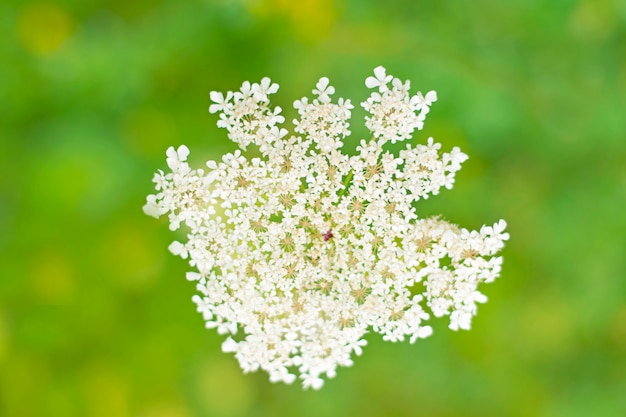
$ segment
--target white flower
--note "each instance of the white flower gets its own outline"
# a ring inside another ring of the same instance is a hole
[[[370,76],[365,80],[365,84],[367,88],[374,88],[379,87],[381,92],[386,90],[386,86],[394,77],[386,75],[386,68],[380,66],[374,69],[375,77]]]
[[[252,87],[252,91],[254,91],[255,97],[258,101],[269,101],[268,96],[277,92],[279,87],[278,84],[271,82],[270,78],[266,77],[262,79],[260,84],[254,84]]]
[[[168,249],[169,249],[171,253],[177,256],[181,256],[184,259],[188,258],[187,257],[188,253],[184,245],[177,241],[175,241],[170,244]]]
[[[429,91],[424,98],[421,92],[419,92],[411,99],[412,103],[415,107],[416,110],[419,110],[425,113],[428,113],[433,102],[437,101],[437,96],[435,91]]]
[[[334,94],[335,88],[329,85],[329,79],[326,77],[322,77],[317,84],[315,89],[313,90],[313,94],[317,95],[320,102],[323,103],[330,103],[330,95]]]
[[[167,151],[167,163],[172,171],[176,171],[182,168],[184,169],[187,165],[182,163],[185,162],[189,153],[189,149],[185,145],[181,145],[176,151],[172,146]]]
[[[399,79],[386,75],[384,67],[377,67],[375,71],[375,77],[367,77],[366,86],[370,88],[379,87],[379,92],[374,92],[362,105],[371,115],[366,118],[366,125],[375,137],[379,139],[381,144],[388,141],[394,142],[409,139],[415,129],[421,130],[430,105],[437,99],[434,91],[429,92],[426,99],[419,92],[414,96],[409,95],[410,82],[403,82]],[[386,86],[391,81],[391,90]]]
[[[164,209],[161,205],[157,203],[157,199],[155,195],[150,195],[147,197],[147,201],[143,208],[144,213],[150,216],[157,218],[166,213],[167,213],[167,209]]]
[[[170,173],[155,173],[156,194],[148,196],[144,211],[155,218],[167,214],[172,231],[183,224],[187,232],[186,242],[173,242],[168,249],[187,260],[193,269],[186,278],[195,284],[199,294],[192,297],[207,326],[226,336],[221,350],[234,354],[245,372],[266,370],[272,382],[292,383],[298,376],[305,388],[321,389],[325,378],[335,377],[338,366],[352,366],[352,356],[362,354],[367,331],[379,332],[385,341],[414,341],[432,335],[432,327],[426,324],[430,316],[450,316],[450,329],[469,329],[478,304],[487,300],[477,287],[498,277],[503,259],[496,255],[509,237],[504,220],[476,231],[465,230],[438,218],[419,218],[414,203],[453,186],[455,175],[467,157],[458,147],[445,154],[431,137],[423,144],[407,145],[397,156],[383,149],[384,143],[410,139],[415,129],[421,129],[430,106],[436,99],[436,93],[410,95],[410,84],[388,75],[381,66],[365,81],[368,88],[377,88],[362,105],[369,114],[365,121],[374,139],[361,141],[353,157],[342,152],[343,140],[348,134],[352,103],[339,97],[335,104],[330,100],[335,90],[324,76],[313,91],[316,99],[302,98],[293,104],[299,115],[292,137],[283,127],[279,108],[270,106],[269,96],[279,89],[266,77],[258,85],[245,82],[239,92],[211,93],[211,112],[220,113],[218,123],[243,150],[250,144],[256,144],[262,156],[248,159],[238,150],[206,164],[207,170],[191,168],[187,162],[189,151],[184,145],[166,150]]]
[[[229,103],[234,95],[231,91],[227,93],[226,97],[220,92],[212,91],[210,94],[210,98],[214,103],[209,108],[209,113],[215,113],[219,111],[224,112],[229,108]]]

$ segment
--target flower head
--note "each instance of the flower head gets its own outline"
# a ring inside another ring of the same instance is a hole
[[[351,366],[353,354],[361,355],[366,332],[371,330],[394,342],[408,339],[412,343],[433,333],[426,323],[430,315],[450,317],[450,329],[469,329],[478,304],[486,301],[477,284],[493,281],[500,273],[502,258],[496,256],[508,238],[503,220],[472,232],[437,218],[419,218],[414,203],[453,185],[455,174],[467,158],[457,147],[444,154],[431,137],[424,144],[408,145],[397,156],[383,149],[384,143],[409,139],[416,128],[420,130],[436,93],[409,95],[410,84],[388,75],[383,67],[378,67],[365,86],[378,89],[361,105],[370,113],[365,122],[374,138],[361,141],[354,156],[342,153],[343,140],[350,132],[351,101],[340,99],[334,104],[331,97],[336,90],[322,77],[313,91],[314,99],[303,98],[293,103],[300,117],[294,121],[296,135],[288,136],[280,108],[271,108],[269,97],[279,88],[266,77],[258,84],[244,83],[239,92],[211,93],[212,113],[219,113],[218,126],[226,129],[229,137],[243,149],[252,144],[258,146],[261,158],[246,158],[239,150],[207,164],[208,170],[190,168],[186,160],[190,151],[184,146],[167,150],[168,174],[159,171],[154,177],[157,193],[148,197],[144,212],[155,217],[167,214],[172,231],[185,224],[188,240],[170,245],[171,252],[186,259],[194,270],[186,278],[196,282],[198,294],[193,299],[208,326],[227,336],[222,350],[234,353],[245,373],[262,369],[269,373],[271,381],[291,383],[299,376],[304,387],[321,388],[325,377],[334,377],[338,366]]]

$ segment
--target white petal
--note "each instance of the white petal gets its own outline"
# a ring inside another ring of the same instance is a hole
[[[220,104],[222,104],[224,101],[224,97],[222,93],[220,92],[215,91],[211,91],[210,94],[210,99],[214,102]]]
[[[385,80],[386,74],[386,70],[383,66],[379,66],[374,69],[374,73],[377,79],[381,81],[381,83],[386,81]]]
[[[474,293],[474,300],[478,303],[486,303],[488,300],[488,298],[483,294],[477,291],[475,292]]]
[[[222,351],[226,353],[232,352],[236,352],[238,349],[238,344],[230,337],[228,337],[222,344]]]
[[[186,273],[186,279],[189,281],[197,281],[201,279],[202,275],[196,272],[194,272],[190,271]]]
[[[180,256],[184,259],[186,259],[188,254],[186,249],[184,245],[177,241],[175,241],[170,244],[168,248],[172,254],[177,255],[175,256]]]
[[[190,152],[189,153],[189,149],[184,145],[181,145],[178,149],[177,153],[180,161],[185,161]]]
[[[145,214],[155,218],[159,218],[163,213],[162,209],[156,204],[155,196],[153,195],[149,195],[147,199],[147,203],[143,206],[143,210]],[[149,197],[154,197],[152,198]]]
[[[365,81],[365,84],[367,88],[374,88],[382,84],[380,82],[377,78],[369,76]]]
[[[173,159],[177,158],[177,155],[176,151],[174,147],[170,146],[167,150],[166,152],[166,156]]]
[[[317,89],[321,91],[325,90],[328,85],[329,85],[329,79],[326,77],[321,77],[319,81],[316,86]]]
[[[311,386],[314,390],[318,390],[322,387],[324,383],[323,379],[317,377],[315,378],[314,378],[311,384]]]

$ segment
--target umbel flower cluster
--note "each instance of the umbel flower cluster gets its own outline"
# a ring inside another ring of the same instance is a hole
[[[317,83],[312,101],[305,97],[293,103],[300,117],[294,121],[295,133],[289,136],[279,107],[271,107],[269,97],[279,88],[266,77],[258,84],[244,83],[239,92],[211,93],[210,113],[219,113],[218,124],[242,150],[255,144],[261,157],[245,158],[240,150],[224,155],[220,161],[208,161],[205,169],[193,169],[187,164],[188,147],[167,149],[168,174],[160,171],[154,177],[157,194],[148,196],[144,211],[155,218],[167,214],[172,231],[184,224],[187,234],[186,242],[172,242],[169,251],[188,260],[193,269],[186,278],[196,282],[198,294],[192,298],[209,328],[216,328],[219,334],[227,335],[221,349],[234,353],[244,371],[267,370],[272,382],[292,383],[299,376],[304,387],[321,388],[324,377],[334,378],[338,366],[351,366],[353,354],[360,355],[366,342],[364,335],[370,330],[381,334],[384,340],[395,342],[428,337],[433,331],[426,323],[430,316],[449,316],[451,329],[469,329],[478,304],[487,300],[477,289],[479,283],[492,281],[500,274],[502,258],[497,255],[508,238],[503,220],[472,232],[437,218],[419,218],[414,203],[453,185],[455,174],[468,157],[457,148],[443,154],[431,137],[424,144],[408,145],[397,156],[383,149],[384,143],[410,139],[415,129],[421,129],[437,93],[410,95],[410,84],[388,75],[381,66],[364,82],[373,92],[362,105],[367,112],[366,125],[373,138],[361,141],[353,157],[341,152],[342,140],[350,133],[351,100],[331,100],[334,90],[325,76]]]

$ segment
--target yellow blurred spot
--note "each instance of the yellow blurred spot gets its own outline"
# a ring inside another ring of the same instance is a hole
[[[152,405],[146,410],[139,414],[140,417],[190,417],[191,415],[189,411],[181,404],[169,404],[162,404]]]
[[[74,287],[75,275],[73,267],[67,258],[53,249],[48,249],[37,254],[32,260],[32,265],[30,271],[30,280],[34,294],[40,301],[55,303],[67,301],[72,294]]]
[[[574,33],[585,39],[592,41],[599,41],[604,39],[610,35],[615,29],[619,21],[619,15],[615,9],[614,1],[610,0],[582,0],[571,14],[569,22],[571,28]]]
[[[17,33],[20,41],[25,48],[34,54],[39,55],[48,55],[57,51],[67,40],[71,33],[74,24],[70,16],[57,5],[42,3],[31,3],[23,8],[18,16],[17,27]]]
[[[252,12],[261,16],[270,16],[285,17],[290,21],[292,30],[300,37],[309,41],[313,41],[323,39],[330,33],[337,19],[338,12],[336,8],[333,0],[301,0],[297,1],[287,0],[258,0],[260,1],[250,3],[249,6]]]
[[[149,235],[143,230],[131,223],[119,223],[111,229],[108,235],[102,240],[103,244],[100,249],[100,260],[104,268],[109,268],[109,273],[117,279],[122,287],[131,290],[144,289],[156,275],[155,271],[160,266],[155,261],[159,259],[160,250],[149,239]],[[117,261],[112,264],[111,259],[115,259]]]
[[[85,392],[86,405],[88,410],[87,415],[95,417],[123,417],[130,416],[129,407],[129,402],[130,394],[128,381],[110,366],[103,363],[97,363],[86,368],[82,379]]]
[[[198,398],[202,403],[209,415],[221,416],[223,417],[246,416],[250,414],[253,401],[250,382],[252,378],[243,374],[241,370],[237,365],[233,358],[229,358],[219,359],[215,358],[211,362],[207,362],[197,368],[198,372],[196,386],[196,391]]]
[[[626,351],[626,305],[623,305],[617,312],[611,324],[610,333],[611,337],[616,345],[623,350]]]
[[[525,354],[546,359],[557,357],[566,354],[575,346],[575,321],[577,316],[573,306],[566,304],[561,295],[552,293],[543,295],[527,305],[520,317],[522,321],[519,331],[519,338],[524,341]]]
[[[132,112],[128,115],[121,128],[123,134],[127,139],[130,146],[136,153],[143,155],[159,155],[163,154],[165,149],[173,142],[176,135],[176,131],[174,123],[169,115],[159,110],[150,108],[140,108]]]
[[[8,333],[6,322],[4,316],[0,313],[0,367],[4,363],[6,356],[7,358],[9,348],[8,343],[9,342]]]
[[[15,349],[12,353],[10,359],[3,366],[0,372],[0,416],[32,416],[41,415],[40,410],[41,403],[32,399],[39,399],[46,387],[53,382],[50,370],[50,363],[41,357],[25,352],[25,349]]]

